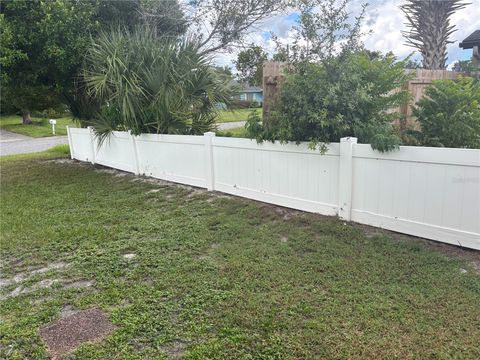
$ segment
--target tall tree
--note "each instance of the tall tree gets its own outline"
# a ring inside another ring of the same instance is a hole
[[[363,49],[363,45],[360,40],[362,34],[360,25],[363,18],[367,4],[363,4],[360,12],[356,17],[352,17],[347,7],[352,0],[297,0],[296,3],[300,13],[298,24],[294,28],[292,44],[284,44],[275,37],[272,38],[276,42],[277,50],[277,57],[282,60],[287,58],[290,63],[299,63],[303,61],[308,61],[325,62],[333,58],[342,52],[354,52]]]
[[[267,53],[259,46],[251,44],[249,48],[240,52],[237,57],[234,63],[238,71],[238,76],[241,81],[251,85],[258,86],[262,85],[263,65],[268,59]]]
[[[245,35],[259,23],[266,18],[275,14],[282,10],[293,1],[289,0],[250,0],[246,1],[232,0],[194,0],[186,2],[184,11],[188,19],[189,27],[190,31],[200,37],[200,45],[203,53],[207,54],[222,50],[222,51],[229,50],[235,45],[242,41]]]
[[[7,33],[2,38],[1,54],[2,64],[2,101],[8,102],[22,112],[24,124],[31,122],[30,111],[47,107],[55,103],[62,102],[68,105],[74,113],[83,107],[77,104],[83,98],[74,85],[83,62],[85,52],[93,37],[103,29],[118,25],[131,30],[138,25],[147,23],[155,28],[157,32],[176,35],[185,31],[185,22],[177,0],[157,2],[146,0],[103,1],[99,0],[66,0],[44,1],[36,0],[20,1],[4,1],[0,3],[0,13],[2,17],[2,34],[5,28]],[[174,26],[172,19],[178,19],[180,26]]]
[[[453,42],[449,40],[450,35],[455,31],[455,26],[450,24],[450,18],[453,13],[458,10],[464,8],[467,4],[459,0],[407,0],[407,3],[401,6],[407,20],[407,25],[410,29],[401,33],[406,38],[407,44],[419,50],[423,58],[422,63],[424,69],[445,69],[447,58],[447,45]]]

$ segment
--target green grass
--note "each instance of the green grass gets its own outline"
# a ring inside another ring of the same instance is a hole
[[[220,113],[219,118],[216,123],[235,122],[242,121],[246,121],[250,113],[254,112],[255,110],[260,117],[262,116],[262,109],[260,108],[257,108],[253,109],[240,109],[228,111],[226,110],[221,110]]]
[[[66,306],[78,309],[100,307],[116,326],[115,332],[103,342],[83,345],[69,359],[158,359],[181,355],[188,359],[244,359],[445,358],[478,359],[480,354],[480,278],[469,262],[480,260],[478,253],[455,250],[396,235],[395,240],[387,233],[317,215],[291,211],[248,200],[222,196],[198,190],[111,172],[102,168],[61,158],[54,160],[66,150],[58,149],[41,155],[1,158],[1,242],[2,276],[5,280],[61,260],[70,266],[31,276],[22,283],[3,286],[0,293],[4,297],[20,285],[28,289],[43,279],[57,280],[54,286],[0,300],[0,359],[48,359],[47,352],[38,335],[40,327],[58,318]],[[91,288],[67,288],[65,283],[82,280],[95,282]],[[125,260],[123,254],[136,253],[136,258]]]
[[[12,115],[8,116],[0,116],[0,128],[9,131],[33,137],[43,137],[54,136],[52,133],[52,127],[49,123],[49,119],[45,118],[38,118],[32,117],[33,123],[28,125],[23,125],[21,116]],[[66,126],[77,126],[70,117],[66,117],[57,119],[56,130],[56,135],[67,135]]]
[[[246,131],[245,127],[237,127],[239,128],[235,128],[226,130],[220,130],[216,131],[216,136],[228,137],[245,138],[249,138]]]

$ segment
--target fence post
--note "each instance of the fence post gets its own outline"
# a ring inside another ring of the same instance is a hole
[[[340,138],[340,152],[339,175],[339,203],[338,216],[342,219],[349,221],[351,220],[352,196],[353,172],[353,147],[357,142],[357,138],[351,137]]]
[[[139,175],[140,173],[139,162],[137,145],[136,142],[135,137],[132,133],[132,132],[130,129],[129,133],[131,137],[133,149],[134,157],[134,163],[135,161],[134,167],[135,171],[135,175]]]
[[[214,167],[213,154],[213,145],[212,143],[215,136],[215,132],[206,132],[204,134],[206,165],[206,183],[208,191],[213,191],[215,187]]]
[[[94,129],[92,126],[88,126],[87,129],[89,129],[90,134],[91,150],[91,155],[92,153],[91,160],[91,164],[95,164],[95,136]]]
[[[71,158],[72,159],[74,159],[74,155],[73,142],[72,135],[70,130],[70,126],[66,125],[67,135],[69,147]]]

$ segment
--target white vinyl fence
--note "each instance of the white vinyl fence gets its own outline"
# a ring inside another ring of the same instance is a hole
[[[367,144],[357,144],[355,138],[344,138],[338,143],[330,143],[328,152],[323,155],[308,148],[307,144],[292,144],[266,143],[260,144],[248,139],[215,137],[215,133],[207,133],[203,136],[164,135],[148,134],[133,136],[127,132],[114,132],[100,147],[92,129],[68,128],[68,135],[72,158],[99,164],[133,173],[195,186],[301,210],[328,215],[338,215],[340,218],[456,245],[480,250],[480,150],[418,147],[401,147],[397,151],[382,153],[375,151]]]

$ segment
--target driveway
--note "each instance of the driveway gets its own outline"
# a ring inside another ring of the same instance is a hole
[[[221,130],[227,130],[241,127],[245,126],[246,121],[240,121],[238,122],[230,122],[217,124],[218,129]]]
[[[38,138],[34,138],[27,136],[14,133],[0,129],[0,156],[38,152],[43,151],[60,144],[68,144],[68,140],[67,136],[57,136]]]

